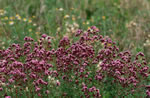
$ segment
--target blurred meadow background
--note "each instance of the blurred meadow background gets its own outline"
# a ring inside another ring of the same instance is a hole
[[[0,49],[4,49],[8,47],[12,43],[23,43],[23,38],[28,35],[36,40],[38,40],[41,35],[45,33],[53,37],[54,39],[54,43],[58,44],[59,40],[64,36],[72,37],[74,39],[71,35],[79,29],[87,30],[91,26],[95,25],[100,29],[100,33],[105,36],[109,36],[115,41],[116,41],[121,50],[131,50],[133,54],[141,51],[146,55],[147,61],[150,61],[150,0],[0,0]]]

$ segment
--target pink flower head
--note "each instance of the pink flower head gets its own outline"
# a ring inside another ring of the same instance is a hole
[[[45,38],[48,36],[45,34],[43,34],[42,37]]]
[[[5,98],[11,98],[11,96],[5,96]]]
[[[150,91],[148,90],[146,90],[146,94],[150,97]]]
[[[0,91],[4,90],[2,89],[4,88],[0,88]]]

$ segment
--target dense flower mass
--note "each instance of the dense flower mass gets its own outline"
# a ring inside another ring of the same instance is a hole
[[[101,35],[99,35],[100,30],[94,26],[93,26],[86,31],[78,30],[75,35],[80,39],[76,41],[72,41],[67,37],[62,38],[60,41],[57,49],[53,49],[51,39],[52,38],[44,34],[43,34],[39,42],[35,42],[31,37],[25,37],[24,40],[25,42],[23,46],[16,44],[12,44],[8,49],[4,50],[0,50],[0,92],[4,92],[1,94],[4,96],[9,96],[9,94],[15,92],[17,97],[17,93],[26,92],[28,97],[31,97],[35,95],[40,96],[52,96],[54,92],[53,91],[55,88],[55,96],[59,96],[89,98],[93,97],[96,98],[100,98],[104,96],[112,96],[110,97],[122,96],[120,97],[126,96],[130,97],[132,95],[140,93],[150,96],[150,91],[148,86],[146,86],[147,84],[149,73],[149,67],[148,67],[143,53],[138,53],[134,58],[130,51],[125,51],[121,52],[114,42],[108,37],[104,37]]]

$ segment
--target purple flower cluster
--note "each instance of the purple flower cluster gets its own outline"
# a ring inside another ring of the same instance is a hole
[[[90,88],[87,87],[87,84],[86,86],[83,82],[82,85],[82,91],[83,91],[86,98],[92,98],[90,97],[95,98],[101,98],[100,92],[99,89],[98,89],[94,86]],[[80,97],[82,98],[82,96]]]
[[[70,42],[69,38],[65,36],[61,41],[60,40],[59,46],[63,46],[64,47],[70,44]]]
[[[143,53],[138,53],[134,59],[133,56],[129,51],[120,52],[118,47],[117,47],[115,42],[114,42],[108,37],[103,37],[102,35],[98,35],[99,30],[94,26],[93,26],[85,32],[78,30],[76,36],[80,36],[80,40],[70,45],[67,49],[62,46],[56,50],[56,54],[57,60],[56,58],[57,66],[57,70],[60,74],[64,80],[78,84],[80,80],[80,82],[86,81],[88,84],[92,84],[92,82],[96,80],[100,82],[101,83],[105,83],[107,79],[111,77],[111,78],[115,79],[110,83],[120,85],[124,88],[127,88],[127,91],[125,91],[128,95],[128,92],[128,91],[133,92],[133,91],[137,92],[142,88],[144,84],[143,83],[147,78],[149,75],[149,67],[148,67]],[[65,40],[64,42],[64,46],[66,44]],[[99,63],[101,61],[100,65],[98,65]],[[99,66],[99,68],[95,67]],[[124,93],[125,94],[123,91],[122,94]],[[117,94],[120,95],[120,93]],[[100,49],[98,48],[101,47]]]
[[[53,71],[48,70],[54,66],[49,62],[52,61],[52,57],[54,54],[53,50],[47,50],[44,48],[43,47],[43,41],[47,39],[46,38],[45,35],[41,36],[45,39],[39,43],[35,42],[33,42],[33,39],[29,37],[26,37],[24,38],[25,42],[23,46],[21,47],[20,45],[16,44],[11,45],[8,49],[4,50],[0,50],[0,71],[1,75],[0,78],[0,82],[7,84],[8,86],[13,85],[14,85],[21,88],[25,90],[26,87],[30,88],[30,90],[34,90],[38,93],[41,89],[42,85],[43,85],[47,86],[48,84],[47,77],[52,74],[53,74]],[[2,86],[1,84],[0,86]],[[32,85],[34,86],[31,86]],[[29,87],[30,86],[32,87]],[[2,91],[2,88],[1,89]]]
[[[3,91],[3,87],[2,83],[4,83],[8,86],[13,85],[20,87],[25,90],[26,87],[33,90],[41,97],[40,91],[41,92],[43,88],[49,88],[49,82],[48,77],[50,76],[57,80],[56,82],[56,86],[61,87],[62,83],[59,81],[66,81],[63,83],[70,83],[74,84],[71,89],[78,88],[78,91],[81,92],[79,96],[88,98],[92,97],[99,98],[106,95],[102,92],[107,92],[106,88],[104,84],[110,83],[109,85],[116,84],[114,85],[120,86],[120,89],[116,91],[116,96],[124,94],[124,96],[129,94],[138,93],[145,90],[147,95],[150,96],[150,92],[148,88],[146,92],[145,86],[150,72],[145,59],[143,53],[138,53],[133,59],[133,55],[128,51],[120,52],[118,47],[117,47],[115,42],[113,42],[108,36],[104,37],[101,35],[99,35],[99,29],[93,26],[84,32],[82,30],[78,30],[75,35],[77,37],[80,39],[74,42],[71,42],[68,37],[65,37],[60,40],[57,50],[52,49],[51,41],[51,37],[47,36],[48,35],[43,34],[39,42],[35,42],[32,38],[28,37],[24,38],[25,42],[23,46],[16,44],[11,45],[8,49],[4,50],[0,50],[0,91]],[[49,89],[45,89],[45,93],[49,95]],[[66,91],[61,91],[67,95],[68,95]],[[113,80],[109,81],[110,77]],[[123,89],[125,91],[120,91]]]

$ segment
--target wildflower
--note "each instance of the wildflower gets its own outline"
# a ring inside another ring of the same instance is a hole
[[[13,79],[9,79],[9,82],[12,83],[15,81]]]
[[[85,22],[81,23],[84,25],[85,25]]]
[[[60,86],[60,83],[58,79],[56,82],[57,87],[58,86]]]
[[[69,18],[70,16],[69,15],[65,15],[64,18],[65,19]]]
[[[35,91],[37,92],[41,90],[42,89],[38,87],[37,86]]]
[[[15,23],[13,21],[9,21],[9,25],[13,25]]]
[[[5,10],[1,9],[0,10],[0,15],[4,15],[6,12]]]
[[[135,22],[132,23],[133,26],[137,26],[137,23]]]
[[[32,18],[35,18],[35,16],[32,16]]]
[[[38,94],[39,98],[41,95],[39,92]]]
[[[45,38],[48,36],[45,34],[43,34],[42,37]]]
[[[61,28],[59,26],[57,29],[57,32],[60,32]]]
[[[68,32],[70,32],[72,31],[68,28],[66,28],[67,33]]]
[[[102,19],[105,20],[107,18],[104,16],[102,16]]]
[[[146,90],[146,93],[149,98],[150,96],[150,91],[148,90]]]
[[[60,46],[64,47],[70,44],[70,41],[68,37],[65,37],[60,41],[59,46]]]
[[[32,29],[29,29],[29,32],[32,32]]]
[[[5,98],[11,98],[11,96],[5,96]]]
[[[92,27],[88,27],[88,30],[92,29],[90,28]]]
[[[146,43],[150,43],[150,40],[146,40]]]
[[[74,21],[73,26],[75,26],[77,28],[80,26],[75,22]]]
[[[23,18],[23,21],[26,22],[28,20],[25,18]]]
[[[49,90],[46,90],[45,93],[48,94],[50,93]]]
[[[4,10],[2,9],[0,9],[0,13],[4,12]]]
[[[4,17],[5,20],[9,20],[8,19],[7,15],[6,17]]]
[[[32,23],[32,20],[30,19],[29,18],[28,23]]]
[[[37,26],[36,22],[35,24],[34,22],[33,26]]]
[[[18,14],[16,14],[16,18],[19,20],[21,20],[21,16]]]
[[[64,9],[63,8],[59,8],[59,11],[63,11]]]
[[[20,15],[18,14],[16,14],[16,17],[20,17]]]
[[[73,6],[71,9],[72,10],[74,10]]]
[[[100,61],[97,66],[98,70],[101,70],[101,67],[102,61]]]
[[[27,86],[25,89],[25,91],[27,91],[28,93],[29,90]]]
[[[29,37],[25,37],[24,40],[25,41],[33,41],[33,39]]]
[[[39,32],[34,32],[38,35],[41,33]]]
[[[83,31],[79,29],[78,31],[77,29],[75,36],[79,36]]]
[[[4,90],[2,89],[4,88],[0,88],[0,91]]]
[[[13,20],[16,18],[14,17],[13,16],[8,19]]]
[[[50,81],[55,81],[55,79],[53,77],[49,76],[48,77],[49,81],[52,82]]]
[[[75,21],[77,19],[74,17],[72,17],[72,20]]]
[[[87,20],[86,24],[89,25],[89,22]]]
[[[108,43],[107,46],[108,47],[112,46],[112,44]]]

